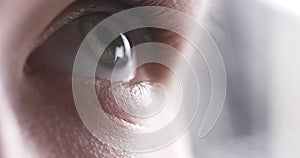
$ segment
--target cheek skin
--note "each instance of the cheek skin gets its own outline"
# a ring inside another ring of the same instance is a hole
[[[41,153],[46,156],[53,157],[74,157],[80,155],[80,157],[121,157],[119,158],[133,157],[136,155],[123,151],[117,150],[108,146],[100,141],[89,132],[83,124],[75,108],[72,92],[72,81],[71,77],[55,75],[37,74],[25,74],[23,79],[20,83],[20,88],[16,91],[13,105],[17,105],[15,109],[22,129],[24,131],[24,137],[35,145],[36,152]],[[81,82],[95,85],[94,86],[100,103],[102,103],[104,111],[117,118],[122,119],[130,123],[134,124],[136,123],[134,119],[126,114],[115,102],[110,90],[110,82],[108,81],[97,79],[95,83],[90,80],[81,80]],[[163,70],[163,66],[150,64],[140,67],[154,78],[151,79],[159,83],[159,78],[167,78],[165,73],[154,75],[157,69],[168,71],[167,69]],[[139,77],[136,82],[145,80],[146,78]],[[129,91],[139,84],[134,85],[130,85]],[[142,96],[136,96],[132,95],[133,99]]]
[[[16,109],[19,119],[21,127],[28,141],[32,141],[34,143],[38,153],[43,154],[43,157],[102,157],[130,157],[134,156],[122,151],[114,149],[104,144],[94,137],[84,126],[77,113],[73,100],[71,88],[71,79],[66,77],[55,77],[44,75],[35,75],[33,76],[26,76],[23,81],[23,83],[18,92],[18,99],[15,99],[14,104],[23,105]]]

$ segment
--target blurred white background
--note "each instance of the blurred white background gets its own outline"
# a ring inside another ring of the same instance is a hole
[[[194,125],[191,132],[194,138],[194,149],[195,157],[208,158],[289,158],[300,158],[300,152],[300,48],[300,1],[294,0],[220,0],[212,3],[209,10],[210,13],[206,20],[206,26],[216,40],[221,51],[224,59],[228,77],[227,99],[222,115],[218,123],[211,133],[205,139],[196,139],[197,125]]]

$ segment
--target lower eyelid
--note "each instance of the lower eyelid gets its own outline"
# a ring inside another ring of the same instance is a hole
[[[99,104],[100,104],[102,109],[108,114],[113,117],[117,117],[116,118],[127,122],[131,124],[134,124],[134,118],[129,115],[119,106],[118,105],[115,100],[111,90],[111,82],[107,80],[97,80],[94,82],[96,93],[98,98]]]
[[[111,118],[114,121],[119,125],[126,128],[130,128],[134,126],[138,125],[139,120],[140,119],[127,112],[133,109],[137,109],[146,105],[151,102],[150,89],[153,88],[155,82],[147,81],[143,81],[132,84],[129,84],[125,82],[117,82],[112,84],[109,80],[96,79],[98,80],[88,82],[88,84],[94,85],[98,100],[101,107]],[[112,85],[114,85],[114,89],[114,93],[112,90]],[[115,100],[118,99],[118,101]]]

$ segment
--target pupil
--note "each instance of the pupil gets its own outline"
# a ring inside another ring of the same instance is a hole
[[[99,66],[103,66],[108,68],[112,68],[116,66],[119,68],[127,65],[131,57],[131,47],[128,39],[125,34],[120,34],[120,36],[114,40],[109,44],[108,38],[106,37],[112,37],[112,33],[109,28],[103,28],[95,30],[94,40],[95,41],[88,46],[92,49],[90,50],[96,50],[100,47],[104,47],[105,45],[110,44],[105,49],[99,61]],[[90,14],[92,15],[87,15],[81,18],[80,27],[81,33],[84,38],[96,25],[102,21],[105,17],[103,14]],[[101,32],[99,31],[97,30],[101,30]]]
[[[116,66],[119,67],[126,66],[131,56],[131,51],[129,42],[125,35],[121,34],[118,38],[113,41],[105,50],[100,59],[100,64],[106,67],[112,67]]]

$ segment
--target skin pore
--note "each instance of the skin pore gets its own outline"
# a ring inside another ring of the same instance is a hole
[[[100,157],[132,157],[137,155],[125,151],[117,150],[103,143],[94,137],[85,127],[79,117],[75,108],[72,93],[72,82],[71,77],[67,77],[62,75],[40,74],[29,75],[24,72],[25,62],[32,51],[41,40],[41,35],[47,33],[50,24],[69,6],[75,1],[71,0],[28,0],[24,1],[10,0],[2,0],[0,3],[0,59],[0,120],[0,156],[5,158],[8,157]],[[175,0],[165,0],[161,1],[153,0],[109,0],[109,3],[113,3],[130,7],[149,5],[165,6],[184,11],[190,15],[194,15],[193,10],[202,3],[201,1]],[[105,0],[95,0],[88,3],[105,3]],[[87,3],[85,1],[74,3]],[[192,5],[194,9],[190,9]],[[164,156],[160,154],[156,155]]]

